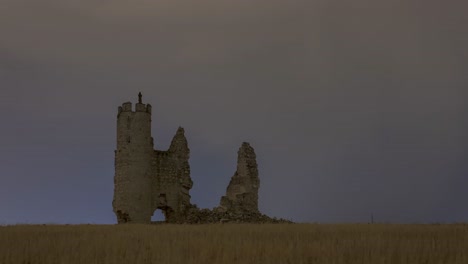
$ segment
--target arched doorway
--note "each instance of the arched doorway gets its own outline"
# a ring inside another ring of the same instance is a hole
[[[156,209],[151,218],[151,222],[154,223],[164,223],[166,220],[164,213],[161,209]]]

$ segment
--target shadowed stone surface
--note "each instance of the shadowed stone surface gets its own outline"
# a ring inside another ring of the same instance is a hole
[[[195,205],[191,204],[189,192],[193,184],[190,175],[190,167],[189,162],[190,152],[183,128],[179,127],[168,150],[154,150],[154,141],[151,135],[151,104],[142,104],[142,96],[140,92],[134,111],[131,103],[127,102],[118,108],[117,123],[117,148],[115,152],[115,168],[113,210],[116,215],[118,223],[151,223],[151,217],[156,209],[161,209],[168,223],[187,223],[248,222],[265,223],[290,222],[282,219],[271,218],[260,213],[258,209],[258,190],[260,185],[255,152],[248,142],[244,142],[238,152],[237,169],[228,186],[226,195],[221,198],[220,206],[213,209],[200,209]]]
[[[257,166],[256,157],[254,150],[247,141],[243,143],[238,152],[237,170],[232,177],[227,189],[226,195],[221,198],[219,210],[238,210],[248,212],[258,212],[258,191],[260,183]]]

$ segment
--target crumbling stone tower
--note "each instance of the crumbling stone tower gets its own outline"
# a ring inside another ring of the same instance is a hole
[[[228,210],[234,210],[244,212],[258,213],[258,191],[260,183],[257,166],[256,155],[253,149],[248,142],[243,142],[238,152],[237,170],[232,177],[226,191],[226,196],[222,196],[220,203],[219,210],[225,211]]]
[[[151,104],[142,104],[142,96],[140,92],[138,102],[133,109],[131,101],[124,103],[118,108],[117,121],[117,148],[115,152],[115,168],[113,209],[119,223],[150,223],[152,214],[158,209],[162,210],[168,223],[216,223],[221,221],[269,223],[284,222],[288,221],[271,218],[260,213],[258,209],[258,192],[260,183],[254,149],[247,142],[243,142],[238,152],[237,168],[226,190],[226,195],[221,198],[220,205],[212,210],[199,208],[191,204],[189,192],[193,184],[190,175],[189,157],[190,152],[183,128],[179,127],[167,151],[155,150],[151,130]]]
[[[178,129],[167,151],[154,150],[153,139],[151,135],[151,104],[142,104],[142,97],[140,92],[138,101],[133,111],[131,102],[127,102],[118,108],[117,123],[117,148],[115,152],[115,166],[114,189],[113,209],[119,223],[151,223],[151,217],[156,209],[162,210],[168,222],[175,222],[179,219],[185,217],[186,212],[191,205],[189,191],[193,185],[190,177],[189,156],[189,151],[183,128]]]

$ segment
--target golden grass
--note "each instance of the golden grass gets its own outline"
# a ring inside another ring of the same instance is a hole
[[[438,225],[328,224],[290,224],[266,225],[242,224],[188,225],[74,225],[67,226],[51,225],[21,225],[0,227],[0,263],[42,264],[107,263],[111,264],[156,263],[198,263],[202,264],[217,263],[264,263],[299,264],[303,263],[346,264],[378,264],[383,263],[468,264],[468,224]]]

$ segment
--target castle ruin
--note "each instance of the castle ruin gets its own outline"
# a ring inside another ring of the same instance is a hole
[[[248,222],[272,222],[285,221],[270,218],[260,213],[258,209],[258,198],[259,180],[255,151],[248,143],[244,142],[238,152],[237,170],[228,185],[226,195],[221,198],[220,205],[212,210],[206,209],[200,209],[195,205],[191,204],[189,192],[193,184],[190,175],[190,169],[189,160],[190,152],[183,128],[179,127],[172,141],[168,150],[155,150],[151,130],[151,113],[152,109],[150,104],[143,104],[141,92],[134,110],[131,102],[127,102],[118,107],[117,122],[117,148],[115,152],[115,165],[114,188],[113,210],[116,215],[118,223],[151,223],[151,217],[157,209],[162,210],[167,223],[207,223],[223,221]]]

